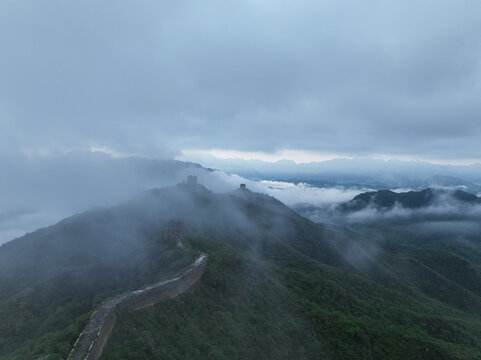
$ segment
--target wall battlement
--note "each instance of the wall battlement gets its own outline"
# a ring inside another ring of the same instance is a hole
[[[101,355],[115,325],[116,319],[115,311],[121,308],[125,308],[136,310],[151,306],[164,299],[176,297],[189,289],[199,281],[203,274],[207,265],[208,255],[201,253],[193,263],[178,273],[174,278],[153,284],[140,289],[115,296],[106,300],[100,304],[92,315],[87,324],[75,343],[73,348],[68,356],[67,360],[97,360]]]

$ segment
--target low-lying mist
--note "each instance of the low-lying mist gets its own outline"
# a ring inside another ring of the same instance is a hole
[[[323,206],[348,200],[359,193],[359,190],[346,190],[339,188],[317,188],[301,183],[297,184],[272,181],[251,181],[236,175],[230,175],[220,171],[204,168],[197,164],[171,160],[151,159],[136,157],[116,158],[102,152],[74,151],[66,154],[55,156],[33,157],[21,153],[14,159],[2,159],[2,165],[7,175],[0,178],[0,244],[42,227],[53,224],[68,216],[96,207],[112,206],[125,200],[144,190],[174,185],[185,180],[188,175],[196,175],[199,182],[212,191],[222,193],[238,188],[240,183],[246,183],[249,190],[268,194],[277,198],[289,206],[301,202],[309,202],[314,205]]]
[[[418,208],[407,208],[398,203],[389,208],[380,208],[371,203],[364,208],[356,211],[343,211],[339,204],[331,204],[324,206],[314,206],[307,203],[294,205],[295,210],[304,216],[317,223],[351,226],[372,226],[380,224],[393,224],[405,226],[405,228],[418,233],[427,233],[431,234],[440,233],[454,235],[466,235],[481,234],[481,203],[465,203],[456,199],[449,193],[444,193],[436,197],[431,205]]]
[[[75,151],[64,155],[44,157],[30,157],[24,154],[18,155],[15,160],[1,161],[9,176],[0,177],[0,244],[42,227],[53,224],[68,216],[99,206],[111,206],[121,202],[144,190],[174,185],[185,180],[188,175],[196,175],[199,182],[212,191],[222,193],[238,188],[240,183],[246,183],[250,190],[273,196],[315,222],[322,223],[369,224],[381,221],[411,222],[464,221],[477,221],[481,219],[481,207],[461,204],[448,197],[440,198],[430,207],[414,210],[396,206],[390,209],[380,210],[371,206],[356,212],[346,213],[339,212],[338,205],[347,202],[368,189],[335,187],[316,187],[302,182],[296,183],[268,180],[253,181],[240,176],[206,168],[196,164],[178,161],[132,157],[116,158],[102,152]],[[406,191],[398,188],[397,192]],[[433,228],[429,224],[426,229]]]
[[[322,207],[329,206],[343,202],[347,202],[360,193],[364,191],[359,189],[336,187],[315,187],[305,183],[295,183],[267,180],[263,180],[259,182],[259,187],[270,195],[275,197],[290,206],[297,204],[305,204]]]
[[[182,181],[190,174],[198,176],[200,181],[219,191],[231,190],[235,186],[234,179],[229,183],[229,177],[217,171],[212,171],[195,164],[169,160],[148,159],[139,157],[115,158],[107,154],[99,152],[76,151],[61,156],[43,157],[31,157],[20,154],[14,159],[0,159],[5,176],[0,177],[0,244],[41,227],[53,224],[65,217],[99,206],[111,206],[123,201],[137,193],[147,189],[173,185]]]

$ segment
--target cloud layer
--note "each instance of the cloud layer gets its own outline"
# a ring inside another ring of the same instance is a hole
[[[39,157],[23,155],[7,158],[0,158],[9,170],[8,175],[0,178],[0,244],[37,228],[54,224],[63,218],[96,206],[110,206],[126,200],[137,193],[147,189],[168,186],[184,181],[188,175],[194,174],[198,176],[198,181],[214,192],[229,192],[239,187],[239,183],[246,183],[250,190],[268,194],[276,197],[288,205],[292,205],[301,202],[321,206],[348,200],[361,191],[347,191],[340,189],[321,189],[302,184],[271,181],[251,181],[236,175],[229,175],[221,171],[207,170],[197,165],[167,160],[159,160],[136,157],[124,157],[116,158],[101,152],[91,152],[75,151],[64,155]]]
[[[436,158],[479,159],[481,139],[481,46],[480,1],[400,1],[360,3],[356,1],[299,1],[295,3],[272,1],[184,1],[180,2],[126,1],[7,1],[0,3],[0,44],[3,55],[0,59],[0,151],[5,152],[22,148],[107,146],[116,150],[154,156],[170,156],[184,149],[226,149],[268,152],[283,149],[301,149],[348,155],[391,154]]]

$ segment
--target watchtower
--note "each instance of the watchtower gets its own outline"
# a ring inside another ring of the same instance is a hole
[[[197,185],[197,176],[191,175],[190,174],[187,178],[187,185]]]

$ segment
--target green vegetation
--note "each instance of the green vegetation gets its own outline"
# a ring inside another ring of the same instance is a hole
[[[56,275],[23,277],[24,272],[2,265],[10,280],[2,280],[7,292],[0,296],[0,359],[64,359],[91,312],[104,298],[173,274],[202,250],[210,255],[205,275],[195,289],[177,298],[164,301],[150,308],[137,311],[122,310],[102,359],[333,359],[481,359],[481,233],[460,239],[448,233],[435,235],[414,230],[406,225],[381,224],[347,230],[340,227],[331,229],[308,221],[272,198],[253,194],[215,195],[201,189],[189,195],[189,215],[178,212],[174,215],[184,221],[185,251],[163,244],[160,227],[130,247],[130,257],[120,253],[118,258],[66,267]],[[172,204],[164,193],[155,193],[173,213]]]
[[[378,209],[392,209],[396,204],[401,206],[406,209],[414,209],[427,207],[433,204],[435,200],[441,196],[445,197],[444,201],[448,198],[461,204],[481,204],[481,199],[470,193],[460,190],[456,190],[434,189],[428,188],[420,191],[412,191],[397,193],[390,190],[383,190],[361,193],[348,202],[341,205],[340,208],[343,211],[359,211],[369,206],[373,206]]]
[[[327,266],[284,243],[267,241],[262,252],[254,254],[249,250],[241,251],[225,244],[222,239],[214,240],[210,239],[192,239],[194,246],[210,253],[210,263],[201,285],[196,291],[177,299],[164,302],[147,311],[122,313],[116,328],[102,359],[150,359],[154,358],[177,359],[286,359],[290,358],[303,359],[330,358],[337,359],[481,359],[481,312],[475,307],[463,312],[462,304],[450,304],[450,298],[446,302],[435,292],[415,286],[424,275],[405,271],[404,266],[408,264],[407,252],[429,257],[421,245],[417,248],[406,245],[390,251],[388,243],[379,258],[381,265],[367,264],[359,270]],[[463,295],[467,290],[461,287],[447,291],[452,298]],[[437,266],[445,268],[444,262],[438,262]],[[442,287],[446,285],[441,282],[432,285]],[[472,293],[475,303],[481,300]]]
[[[167,249],[155,239],[150,244],[146,244],[141,256],[134,256],[129,259],[123,259],[122,268],[119,267],[119,262],[86,267],[81,274],[74,274],[71,269],[66,269],[64,273],[32,283],[32,287],[23,290],[0,302],[0,359],[32,359],[48,355],[48,359],[65,359],[94,308],[104,299],[122,292],[135,289],[156,280],[170,277],[192,260],[194,256],[193,252],[176,249]]]

